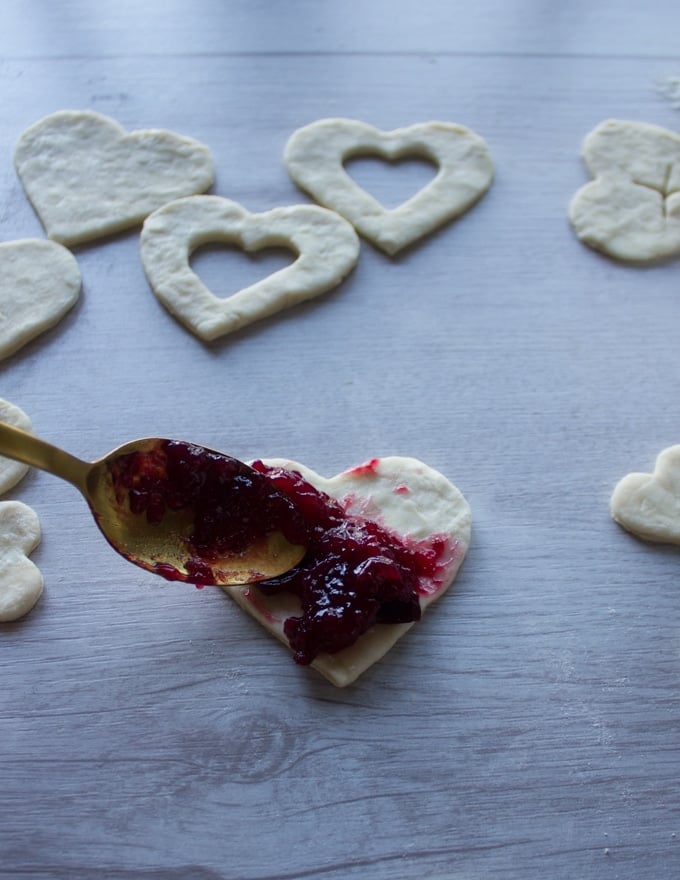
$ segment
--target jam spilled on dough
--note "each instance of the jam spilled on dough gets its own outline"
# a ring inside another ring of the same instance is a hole
[[[351,645],[374,624],[412,622],[421,618],[419,595],[425,592],[422,582],[431,584],[442,573],[449,543],[445,536],[436,536],[429,541],[410,544],[370,519],[346,513],[341,503],[315,488],[296,472],[266,465],[259,460],[252,466],[271,480],[278,490],[287,496],[301,515],[307,529],[307,554],[297,566],[279,577],[259,582],[256,587],[267,596],[289,591],[297,596],[301,604],[302,614],[285,619],[284,631],[298,664],[307,665],[321,652],[335,653]]]

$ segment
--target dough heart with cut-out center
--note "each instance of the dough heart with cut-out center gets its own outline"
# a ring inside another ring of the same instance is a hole
[[[43,579],[39,570],[28,556],[40,542],[41,532],[38,517],[30,507],[18,501],[2,501],[0,505],[0,622],[13,621],[27,614],[39,599],[43,589]]]
[[[680,444],[664,449],[657,457],[653,473],[636,472],[626,475],[615,487],[610,503],[611,516],[623,527],[638,536],[654,542],[680,544]]]
[[[79,296],[81,285],[81,275],[76,260],[66,248],[56,243],[42,239],[22,239],[0,244],[0,359],[8,357],[27,343],[54,325],[72,308]]]
[[[15,166],[25,190],[49,237],[66,245],[73,245],[114,233],[139,224],[151,212],[172,199],[206,191],[214,182],[214,165],[209,149],[199,142],[163,129],[138,130],[129,133],[114,120],[96,112],[65,110],[49,115],[29,127],[19,138],[14,155]]]
[[[493,163],[488,149],[482,138],[463,126],[442,122],[427,122],[389,131],[383,131],[360,121],[340,118],[318,120],[294,132],[285,147],[284,162],[293,181],[322,205],[336,211],[352,223],[360,234],[387,253],[393,255],[466,211],[487,191],[493,178]],[[360,156],[374,156],[389,161],[411,158],[424,158],[439,167],[435,178],[412,197],[396,208],[388,210],[354,181],[344,168],[344,161]]]
[[[599,124],[585,139],[583,149],[584,163],[595,179],[576,192],[569,206],[569,218],[578,237],[588,245],[617,259],[628,261],[647,261],[680,255],[680,136],[656,125],[611,119]]]
[[[370,461],[330,478],[325,478],[297,462],[283,459],[265,460],[264,465],[297,472],[311,485],[340,502],[346,514],[372,520],[398,536],[410,547],[431,548],[435,542],[439,548],[437,574],[428,580],[421,579],[418,586],[418,599],[422,611],[441,596],[454,580],[470,545],[471,517],[469,505],[459,490],[440,473],[417,459],[407,457],[391,456]],[[319,653],[311,665],[338,687],[348,685],[383,656],[413,624],[409,623],[378,623],[359,636],[355,643],[335,653]],[[288,645],[284,629],[286,618],[299,614],[300,606],[295,596],[285,593],[266,595],[255,586],[246,588],[224,588],[229,595],[271,633]]]
[[[317,206],[300,205],[276,208],[262,213],[252,214],[236,202],[219,196],[191,196],[171,202],[153,213],[144,222],[140,244],[141,259],[149,282],[156,296],[175,317],[200,338],[210,341],[287,307],[319,295],[337,285],[352,269],[358,260],[360,245],[353,227],[337,214]],[[271,247],[289,248],[297,256],[292,264],[226,298],[217,297],[204,284],[190,265],[191,254],[199,247],[211,243],[233,244],[248,252]]]

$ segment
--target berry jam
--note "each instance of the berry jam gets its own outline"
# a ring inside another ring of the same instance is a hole
[[[197,585],[211,583],[213,574],[210,563],[226,556],[235,556],[247,550],[255,540],[278,531],[292,544],[302,544],[308,528],[293,503],[267,480],[239,461],[204,448],[180,441],[163,440],[146,450],[119,456],[110,465],[111,480],[120,503],[127,497],[130,513],[145,516],[150,524],[159,524],[168,511],[189,513],[193,520],[188,538],[186,572]],[[185,580],[173,566],[160,563],[154,568],[157,573],[169,580]]]
[[[317,490],[297,472],[268,466],[259,461],[252,466],[272,481],[274,485],[292,501],[306,523],[308,552],[298,565],[279,577],[259,582],[256,587],[266,596],[288,591],[297,596],[302,606],[302,615],[286,618],[283,628],[297,663],[307,666],[320,652],[335,653],[351,645],[374,624],[411,622],[420,619],[421,580],[430,583],[441,573],[447,542],[445,536],[410,547],[399,537],[373,521],[346,513],[340,502]]]

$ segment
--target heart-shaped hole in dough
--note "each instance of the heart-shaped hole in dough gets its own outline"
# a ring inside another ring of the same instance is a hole
[[[344,161],[344,168],[354,181],[383,205],[388,210],[398,207],[432,182],[438,171],[438,165],[424,157],[407,156],[396,159],[389,159],[378,153],[372,154],[365,153],[352,156]]]
[[[216,196],[193,196],[171,202],[151,214],[144,223],[140,241],[141,258],[149,282],[156,296],[185,326],[202,339],[210,341],[283,309],[321,294],[335,286],[354,268],[359,256],[359,240],[352,226],[336,213],[316,206],[302,205],[275,208],[255,215],[234,201]],[[190,264],[191,257],[202,245],[217,243],[233,244],[245,251],[255,253],[282,247],[296,255],[295,261],[283,268],[225,298],[217,297],[199,277]]]
[[[260,282],[265,278],[291,265],[297,256],[294,252],[284,247],[268,247],[257,250],[247,251],[237,245],[226,242],[209,242],[201,245],[190,254],[190,267],[216,297],[225,299],[238,291]]]
[[[284,163],[293,181],[322,205],[333,210],[351,222],[360,234],[386,253],[392,255],[416,242],[469,209],[489,188],[493,175],[493,165],[489,151],[482,138],[460,125],[433,121],[386,132],[355,119],[331,118],[317,121],[295,131],[288,140],[284,153]],[[389,160],[416,157],[434,163],[438,170],[434,178],[396,207],[389,209],[360,186],[349,174],[345,164],[350,158],[362,155],[378,155]]]

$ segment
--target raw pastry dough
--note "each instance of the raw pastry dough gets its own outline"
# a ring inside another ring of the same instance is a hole
[[[148,280],[157,297],[188,329],[207,342],[292,305],[319,295],[340,283],[356,264],[361,246],[352,226],[336,214],[319,207],[302,205],[278,208],[259,214],[252,214],[236,202],[216,196],[194,196],[172,202],[152,214],[144,223],[141,238],[141,257]],[[224,299],[211,293],[190,266],[191,253],[203,244],[218,242],[237,245],[246,251],[255,251],[266,247],[283,246],[295,251],[297,258],[293,264]]]
[[[77,301],[81,286],[81,277],[77,262],[68,250],[57,243],[40,239],[23,239],[0,244],[0,354],[0,359],[8,357],[28,342],[58,322]]]
[[[653,473],[631,473],[624,477],[615,488],[610,503],[610,509],[614,520],[629,531],[653,542],[680,544],[680,445],[676,445],[663,450],[657,458]]]
[[[4,494],[16,485],[25,475],[30,468],[26,465],[0,455],[0,494]],[[0,398],[0,421],[7,423],[20,428],[25,431],[31,431],[32,425],[28,416],[18,407]]]
[[[573,198],[569,207],[569,218],[579,238],[594,248],[620,260],[647,261],[680,254],[680,136],[658,126],[639,122],[607,120],[596,127],[585,139],[583,153],[585,164],[595,179],[580,189]]]
[[[38,517],[30,507],[18,501],[0,502],[0,622],[6,622],[18,619],[28,613],[39,599],[43,589],[43,579],[39,570],[27,557],[40,542],[41,532]]]
[[[285,149],[284,160],[291,178],[318,202],[346,217],[365,238],[391,256],[466,211],[486,192],[492,181],[493,165],[489,151],[482,138],[460,125],[442,122],[428,122],[386,132],[359,121],[339,117],[317,121],[294,132]],[[430,183],[397,208],[389,210],[353,181],[342,165],[345,160],[361,155],[373,155],[392,161],[409,157],[424,157],[438,165],[438,173]]]
[[[426,593],[419,598],[423,610],[442,595],[453,581],[469,547],[471,532],[471,515],[469,505],[459,490],[440,473],[414,458],[386,457],[373,462],[368,466],[360,466],[330,478],[325,478],[296,462],[283,459],[267,460],[265,464],[297,471],[316,488],[341,501],[347,512],[373,519],[385,527],[411,540],[420,541],[436,536],[447,536],[450,553],[442,578],[436,583],[430,584]],[[341,687],[349,684],[383,656],[414,623],[378,624],[361,636],[355,644],[335,654],[319,654],[311,665],[335,685]],[[274,596],[264,596],[256,587],[242,588],[223,588],[240,606],[254,617],[270,632],[288,645],[283,626],[286,618],[297,613],[298,607],[296,597],[284,593]]]
[[[128,133],[115,120],[94,112],[64,110],[47,116],[26,129],[17,143],[14,159],[17,172],[28,196],[51,239],[71,246],[137,225],[151,212],[172,199],[206,191],[214,182],[214,165],[209,149],[197,141],[163,130],[141,130]]]

